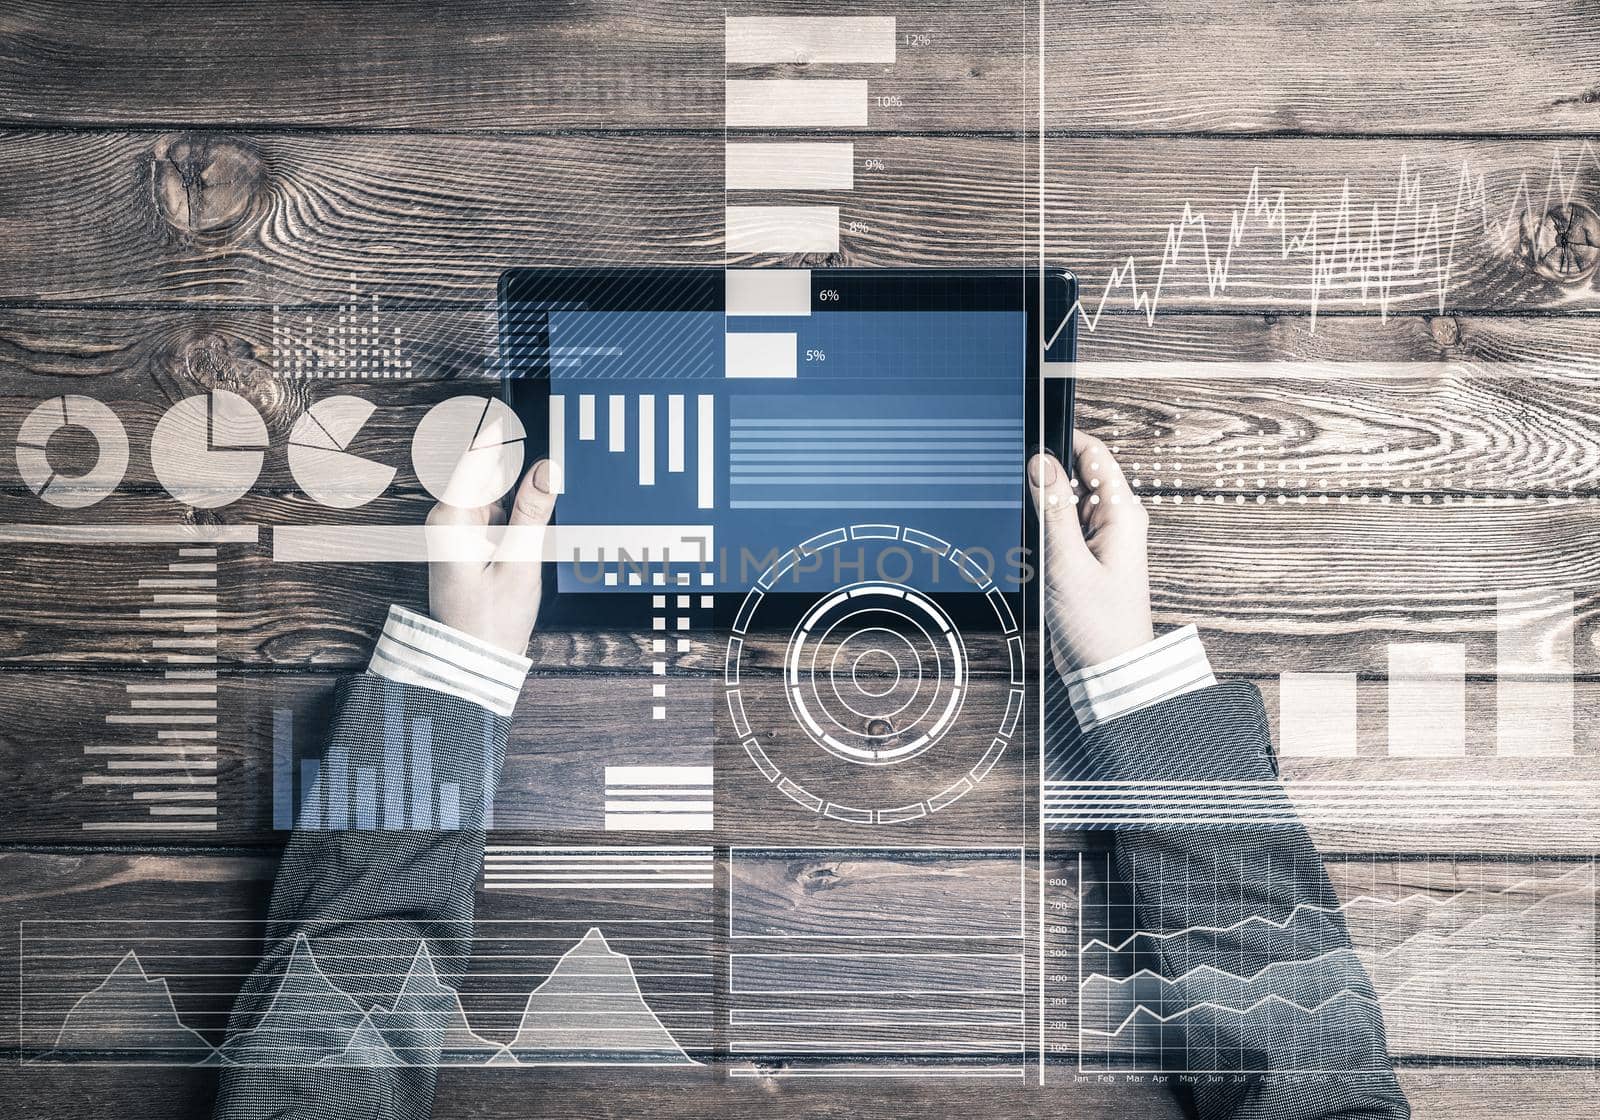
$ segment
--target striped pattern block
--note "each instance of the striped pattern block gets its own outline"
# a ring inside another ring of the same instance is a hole
[[[685,766],[625,765],[605,767],[605,830],[610,831],[644,830],[649,831],[711,830],[713,826],[713,766]]]
[[[645,889],[711,889],[714,884],[714,850],[710,845],[673,847],[590,847],[501,846],[491,845],[486,848],[483,887],[487,890],[622,890]]]

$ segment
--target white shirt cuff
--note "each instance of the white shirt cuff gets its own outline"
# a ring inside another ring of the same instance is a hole
[[[397,605],[392,605],[384,629],[369,661],[368,672],[388,679],[449,694],[482,706],[504,717],[511,716],[532,661]]]
[[[1082,731],[1088,731],[1107,722],[1180,695],[1217,684],[1195,625],[1187,625],[1112,659],[1074,672],[1065,678],[1069,699]]]

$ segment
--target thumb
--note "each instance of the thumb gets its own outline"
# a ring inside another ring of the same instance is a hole
[[[1071,566],[1092,559],[1085,542],[1079,519],[1078,498],[1065,470],[1053,455],[1041,452],[1030,460],[1027,471],[1030,491],[1041,526],[1041,541],[1047,574],[1059,575]]]
[[[544,557],[544,536],[552,516],[556,500],[553,478],[554,465],[546,458],[538,462],[525,473],[516,490],[500,549],[496,556],[496,561],[540,562]]]

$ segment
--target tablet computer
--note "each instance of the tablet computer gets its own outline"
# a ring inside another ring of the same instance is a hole
[[[550,613],[569,625],[600,625],[638,616],[636,596],[686,595],[731,623],[757,592],[766,624],[803,609],[834,588],[876,581],[988,613],[1022,588],[1032,535],[1023,467],[1028,452],[1042,445],[1066,458],[1072,422],[1072,382],[1040,375],[1044,364],[1074,359],[1076,280],[1063,269],[915,269],[529,268],[506,271],[499,282],[499,326],[504,393],[526,429],[529,461],[548,456],[559,483],[557,554]]]

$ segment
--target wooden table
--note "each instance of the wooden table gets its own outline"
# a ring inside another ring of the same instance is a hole
[[[1086,360],[1196,363],[1175,380],[1104,377],[1080,385],[1083,423],[1114,441],[1152,509],[1152,566],[1159,625],[1200,624],[1218,675],[1257,681],[1276,717],[1282,670],[1356,673],[1359,749],[1352,759],[1286,758],[1290,780],[1366,782],[1455,778],[1565,799],[1563,811],[1409,825],[1383,812],[1312,828],[1335,867],[1377,868],[1398,892],[1511,891],[1531,866],[1582,865],[1600,848],[1596,710],[1597,296],[1590,206],[1600,207],[1594,50],[1600,18],[1588,3],[1197,4],[1052,0],[1038,57],[1038,10],[909,0],[892,13],[904,38],[893,66],[844,67],[885,96],[859,131],[843,251],[803,262],[860,265],[1019,264],[1037,252],[1038,114],[1044,112],[1045,252],[1084,278]],[[291,480],[283,453],[289,428],[312,401],[340,392],[378,401],[366,453],[400,464],[421,413],[493,375],[495,282],[503,268],[534,264],[723,264],[723,77],[804,76],[806,65],[724,68],[721,6],[698,1],[165,5],[35,0],[0,15],[0,425],[7,444],[41,400],[78,392],[113,406],[134,448],[125,482],[86,514],[44,504],[0,455],[0,522],[273,526],[328,520]],[[272,708],[315,727],[337,676],[361,669],[389,603],[425,601],[420,569],[276,565],[261,541],[219,545],[218,829],[206,833],[85,829],[109,804],[84,755],[143,684],[163,679],[141,580],[173,560],[174,547],[0,543],[7,622],[0,629],[0,767],[11,808],[0,817],[0,888],[7,959],[17,959],[20,919],[258,917],[282,835],[271,827]],[[692,1092],[628,1071],[447,1072],[436,1115],[958,1115],[1154,1116],[1176,1112],[1159,1085],[1075,1077],[1069,1060],[1046,1083],[808,1079],[706,1075]],[[828,827],[773,795],[719,722],[717,834],[701,841],[810,849],[794,866],[852,889],[871,876],[873,846],[937,842],[1002,854],[1028,832],[1009,811],[1029,789],[1024,751],[940,828],[883,834]],[[541,631],[503,804],[541,805],[540,759],[648,735],[594,699],[648,684],[650,632]],[[1464,1053],[1391,1026],[1391,1041],[1418,1116],[1566,1116],[1590,1112],[1595,1091],[1592,995],[1586,1037]],[[1576,753],[1556,758],[1496,754],[1496,593],[1553,588],[1573,595]],[[251,493],[215,511],[180,508],[158,486],[147,451],[155,422],[174,401],[218,387],[241,393],[266,417],[272,449]],[[215,1076],[194,1070],[7,1065],[0,1079],[8,1117],[205,1116]],[[1385,648],[1441,639],[1466,645],[1466,757],[1447,761],[1386,753]],[[384,381],[281,377],[285,323],[309,315],[320,333],[352,299],[363,316],[373,296],[403,341],[407,376]],[[1503,978],[1506,1038],[1534,1038],[1541,980],[1537,941]],[[418,522],[430,502],[407,467],[354,521]],[[1594,939],[1592,887],[1547,903],[1545,929]],[[674,659],[674,677],[715,692],[723,651],[709,641]],[[1205,361],[1384,363],[1360,368],[1203,367]],[[596,834],[529,830],[517,842],[593,844]],[[783,635],[771,635],[750,656],[773,680]],[[814,15],[816,6],[772,0],[734,13]],[[978,672],[1003,672],[1000,646],[975,639]],[[769,900],[797,906],[806,886],[792,877]],[[6,967],[0,1008],[17,1008],[17,968]]]

